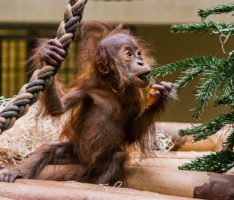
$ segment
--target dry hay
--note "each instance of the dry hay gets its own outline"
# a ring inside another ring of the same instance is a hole
[[[31,106],[27,114],[21,118],[17,120],[14,126],[10,129],[4,132],[0,137],[0,167],[11,163],[15,163],[15,164],[33,152],[37,148],[41,145],[59,141],[59,134],[64,123],[66,116],[62,116],[60,120],[55,120],[50,117],[36,117],[39,108],[38,104],[34,104],[36,105]],[[0,110],[4,107],[1,105]]]

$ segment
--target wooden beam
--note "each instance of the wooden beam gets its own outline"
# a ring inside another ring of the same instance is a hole
[[[179,170],[174,170],[166,168],[148,167],[129,167],[127,171],[128,175],[127,182],[128,180],[128,186],[133,189],[141,190],[145,190],[170,195],[189,197],[193,197],[194,188],[203,184],[209,182],[209,177],[208,173],[204,172],[185,171]]]
[[[98,200],[117,200],[121,199],[132,200],[189,200],[192,198],[179,197],[159,194],[157,193],[145,192],[129,189],[95,185],[89,184],[83,184],[75,182],[58,182],[50,181],[28,180],[22,180],[18,179],[15,183],[0,183],[0,195],[7,197],[16,199],[39,200],[47,199],[54,200],[62,200],[66,199],[75,200],[89,199]]]
[[[194,160],[199,157],[210,154],[212,152],[196,152],[190,151],[192,152],[187,151],[183,152],[171,151],[173,152],[156,152],[149,156],[145,156],[135,153],[130,154],[127,166],[146,167],[154,167],[161,168],[178,169],[178,167],[193,160]]]
[[[193,191],[195,186],[199,186],[204,184],[204,183],[208,182],[209,178],[209,174],[205,172],[198,172],[177,170],[168,168],[154,167],[145,167],[127,166],[127,182],[129,188],[138,190],[154,192],[162,194],[178,196],[189,197],[189,198],[193,196]],[[74,165],[69,166],[48,166],[43,170],[38,179],[55,180],[59,181],[60,180],[72,180],[76,173],[79,168]]]

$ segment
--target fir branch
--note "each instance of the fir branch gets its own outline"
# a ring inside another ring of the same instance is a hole
[[[226,62],[226,60],[220,59],[214,57],[208,56],[198,56],[200,57],[189,58],[182,60],[176,61],[176,62],[164,65],[154,68],[148,76],[148,78],[155,78],[159,76],[164,76],[172,73],[179,70],[185,70],[189,68],[200,67],[202,66],[203,68],[213,66],[220,66],[225,64]]]
[[[198,75],[203,72],[204,69],[203,66],[197,66],[199,67],[190,68],[183,72],[182,71],[183,75],[174,83],[174,87],[177,91],[178,90],[185,86],[188,82],[192,80]]]
[[[213,105],[217,106],[222,105],[226,105],[232,108],[234,108],[234,84],[232,79],[234,79],[233,77],[232,77],[228,79],[228,77],[225,78],[227,78],[226,81],[229,81],[225,84],[224,85],[222,89],[221,94],[217,99],[216,97],[215,104]],[[234,72],[233,75],[234,77]]]
[[[212,98],[214,95],[217,88],[221,85],[222,85],[222,79],[223,77],[219,74],[217,72],[215,77],[212,73],[211,75],[204,78],[202,79],[204,80],[202,83],[198,88],[195,94],[195,96],[197,100],[197,104],[196,108],[193,113],[193,118],[197,120],[198,119],[200,118],[201,114],[201,113],[204,109],[204,108]]]
[[[171,26],[171,28],[172,32],[179,33],[197,32],[203,32],[212,31],[213,34],[221,34],[226,35],[226,36],[230,34],[231,36],[234,32],[234,24],[232,23],[222,23],[210,21],[211,22],[195,23],[190,23],[186,24],[176,25]]]
[[[195,96],[197,100],[197,106],[193,114],[193,118],[198,120],[204,108],[208,103],[214,96],[216,91],[221,91],[226,92],[227,89],[229,93],[230,92],[229,88],[224,86],[230,85],[232,88],[233,86],[231,79],[233,78],[233,67],[227,62],[222,65],[218,66],[210,66],[210,68],[206,70],[203,74],[204,75],[203,80],[201,84],[198,88],[195,94]]]
[[[179,167],[179,169],[184,170],[185,170],[204,171],[220,173],[226,172],[234,166],[234,153],[231,151],[223,151],[215,153],[198,158],[190,163],[187,163]]]
[[[223,150],[226,151],[232,151],[234,146],[234,127],[231,132],[230,133],[230,134],[227,139],[223,146]]]
[[[210,15],[216,14],[227,13],[234,11],[234,5],[233,3],[231,4],[223,5],[219,5],[215,7],[212,8],[202,9],[199,10],[198,13],[199,16],[204,19],[208,17]]]
[[[226,125],[229,124],[233,124],[234,122],[234,112],[230,112],[230,113],[218,116],[218,117],[211,121],[202,125],[194,127],[189,129],[181,130],[179,132],[180,136],[191,135],[193,135],[195,143],[197,141],[199,141],[205,139],[214,134]]]
[[[224,84],[223,91],[223,95],[228,96],[226,95],[231,95],[229,96],[233,97],[234,91],[234,81],[233,83],[234,79],[234,71],[233,74],[226,74],[225,76],[226,84]]]
[[[215,105],[214,103],[215,106],[223,105],[227,105],[231,107],[232,108],[234,108],[234,100],[233,95],[234,97],[234,92],[233,90],[230,94],[221,96],[222,97],[218,97],[215,101]]]

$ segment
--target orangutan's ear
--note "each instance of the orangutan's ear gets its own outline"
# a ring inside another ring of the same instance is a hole
[[[98,65],[98,69],[100,73],[105,74],[109,74],[110,73],[109,66],[102,64],[104,63],[99,63]]]
[[[97,48],[95,57],[97,69],[98,72],[104,75],[106,75],[110,73],[110,56],[105,48],[100,45]]]

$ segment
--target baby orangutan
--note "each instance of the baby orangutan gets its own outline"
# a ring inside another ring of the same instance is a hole
[[[150,94],[156,99],[155,103],[148,108],[145,108],[145,104],[141,89],[146,87],[149,83],[145,77],[150,71],[150,64],[152,64],[152,60],[143,44],[127,30],[119,26],[115,28],[107,24],[99,22],[85,23],[81,28],[81,37],[79,53],[79,71],[70,85],[65,92],[62,91],[61,83],[56,80],[48,87],[41,98],[41,102],[45,109],[44,114],[50,114],[55,118],[71,109],[71,114],[69,118],[66,122],[62,132],[62,136],[67,138],[67,142],[53,144],[43,147],[34,153],[15,168],[2,171],[0,175],[0,180],[4,182],[12,182],[17,178],[23,178],[32,179],[37,178],[42,169],[47,165],[57,164],[59,159],[67,160],[67,163],[75,163],[79,166],[79,170],[76,175],[76,180],[83,182],[112,185],[118,181],[125,181],[126,146],[137,143],[144,149],[147,136],[154,128],[154,124],[163,109],[168,98],[172,96],[172,83],[165,82],[150,86],[156,90]],[[41,62],[46,62],[50,65],[57,66],[58,70],[66,54],[61,45],[56,39],[45,41],[39,45],[32,57],[34,69],[41,67]]]

